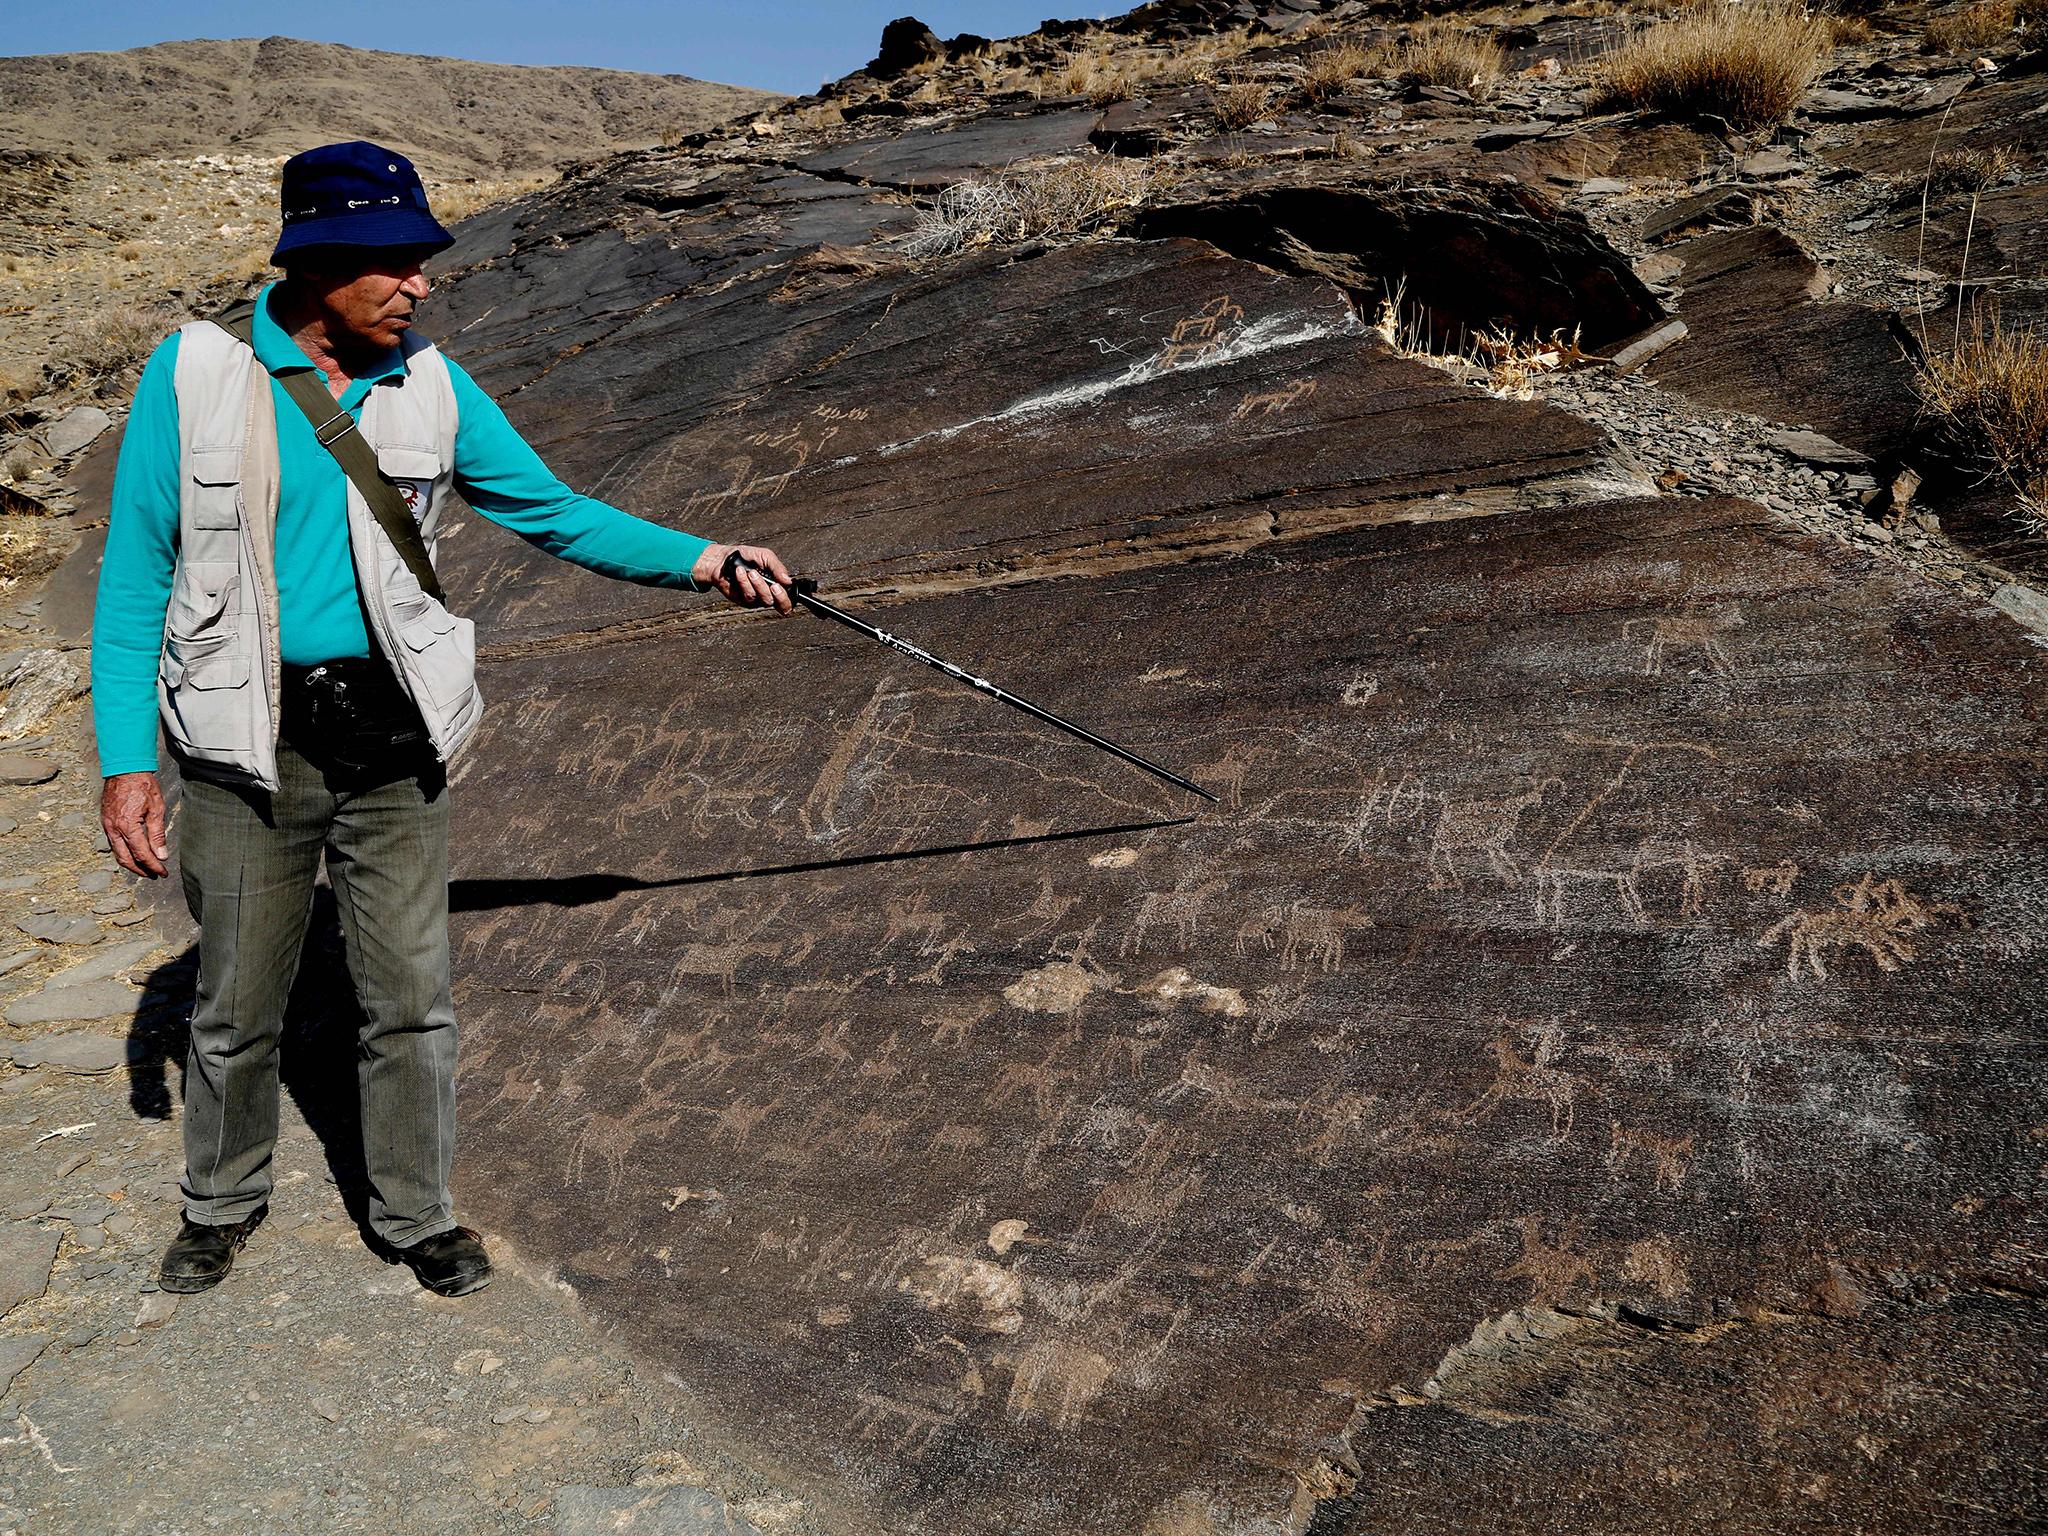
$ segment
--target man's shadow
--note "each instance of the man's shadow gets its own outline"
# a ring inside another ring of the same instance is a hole
[[[376,1244],[367,1222],[368,1180],[363,1156],[357,1066],[363,1016],[348,972],[333,892],[325,883],[318,886],[298,973],[286,1008],[279,1047],[279,1073],[282,1087],[317,1138],[348,1215],[373,1249]],[[139,1119],[169,1119],[173,1092],[184,1098],[198,949],[189,946],[178,958],[155,968],[147,977],[142,1002],[129,1028],[130,1108]]]

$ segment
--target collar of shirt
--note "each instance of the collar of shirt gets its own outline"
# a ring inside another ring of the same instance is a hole
[[[259,361],[273,375],[290,370],[312,368],[325,380],[327,374],[315,366],[296,342],[272,317],[270,309],[272,294],[278,284],[274,282],[266,285],[259,296],[253,320],[253,348]],[[376,384],[387,378],[403,375],[406,371],[402,348],[393,348],[379,361],[354,378],[343,400],[351,405]]]

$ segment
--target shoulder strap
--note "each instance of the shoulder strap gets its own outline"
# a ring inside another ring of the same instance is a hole
[[[361,434],[355,418],[340,407],[311,370],[295,370],[274,379],[312,425],[316,440],[329,452],[358,491],[423,591],[439,602],[445,599],[419,529],[399,490],[378,470],[374,448]],[[252,349],[255,300],[244,300],[213,319],[215,324]]]

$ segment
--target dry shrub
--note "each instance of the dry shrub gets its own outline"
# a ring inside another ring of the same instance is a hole
[[[109,302],[72,326],[59,347],[59,355],[69,358],[88,373],[100,377],[116,376],[144,361],[170,327],[170,320],[157,310]]]
[[[1956,192],[1975,194],[2003,180],[2021,167],[2010,149],[2003,145],[1989,147],[1969,145],[1940,151],[1931,158],[1925,180],[1928,192],[1937,195]]]
[[[1423,84],[1455,88],[1479,97],[1489,94],[1504,69],[1505,55],[1491,34],[1470,32],[1453,21],[1437,18],[1415,25],[1391,61],[1394,72]]]
[[[1980,0],[1980,2],[1930,19],[1926,25],[1925,40],[1929,50],[1944,53],[1977,52],[2006,40],[2020,21],[2020,11],[2014,0]]]
[[[27,370],[0,362],[0,403],[26,400],[34,394],[36,386],[36,376]]]
[[[1193,40],[1179,46],[1162,61],[1160,75],[1163,80],[1173,83],[1218,83],[1224,67],[1254,47],[1254,35],[1249,28],[1238,28]]]
[[[1874,37],[1874,29],[1865,17],[1828,14],[1827,19],[1832,43],[1836,46],[1867,42]]]
[[[1350,82],[1367,73],[1373,64],[1373,54],[1356,42],[1346,41],[1313,51],[1305,62],[1300,94],[1309,102],[1319,105],[1341,92]]]
[[[5,476],[11,482],[18,484],[25,482],[32,474],[36,466],[36,458],[26,447],[18,446],[7,455],[4,465]]]
[[[2004,480],[2017,495],[2024,515],[2034,533],[2048,533],[2048,340],[2035,329],[2006,326],[1993,305],[1986,304],[1966,330],[1959,326],[1947,351],[1929,349],[1918,364],[1916,381],[1925,412],[1957,464],[1983,481]]]
[[[1655,24],[1603,61],[1599,81],[1602,104],[1650,110],[1681,118],[1716,118],[1741,131],[1781,120],[1816,78],[1832,44],[1828,20],[1780,2],[1756,5],[1709,4],[1677,18]]]
[[[116,249],[115,254],[121,261],[132,263],[138,261],[145,252],[145,247],[137,242],[129,241],[123,243]]]
[[[1273,91],[1264,83],[1252,80],[1239,80],[1215,86],[1213,93],[1213,114],[1218,125],[1227,130],[1243,129],[1271,118],[1275,115]]]
[[[963,181],[945,189],[902,241],[904,252],[913,258],[943,256],[976,246],[1082,235],[1104,226],[1124,211],[1139,205],[1162,177],[1151,161],[1105,155],[1083,155],[1032,166],[1018,166],[986,178]]]
[[[508,178],[471,179],[462,182],[436,185],[430,189],[430,199],[435,218],[445,224],[451,224],[472,216],[488,207],[524,196],[552,184],[556,179],[556,173],[549,171]]]

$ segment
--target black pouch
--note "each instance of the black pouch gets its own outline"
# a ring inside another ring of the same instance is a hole
[[[419,711],[381,656],[338,658],[308,667],[282,667],[283,737],[315,766],[352,780],[397,778],[419,770],[432,761],[431,743]]]

